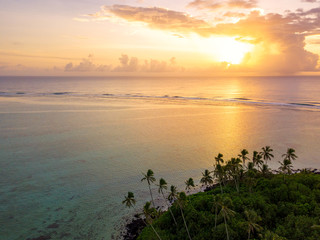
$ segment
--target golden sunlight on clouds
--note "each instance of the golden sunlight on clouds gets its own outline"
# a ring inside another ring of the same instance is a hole
[[[16,74],[23,67],[32,69],[42,69],[42,73],[59,75],[76,73],[111,74],[126,72],[130,73],[169,72],[193,73],[202,75],[211,74],[235,74],[244,72],[250,74],[295,74],[301,72],[320,72],[320,8],[315,1],[290,0],[290,6],[281,1],[273,0],[201,0],[138,2],[130,2],[130,6],[123,1],[110,0],[107,5],[102,6],[97,3],[88,3],[87,7],[75,12],[71,12],[60,18],[55,14],[47,12],[37,15],[25,11],[16,18],[9,12],[2,17],[9,24],[2,25],[3,36],[0,40],[0,51],[7,54],[0,54],[0,69],[7,74]],[[124,56],[128,56],[128,60],[125,64]],[[94,57],[86,58],[91,53]],[[176,59],[172,63],[169,59]]]

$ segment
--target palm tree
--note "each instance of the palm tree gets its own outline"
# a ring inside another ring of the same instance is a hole
[[[130,208],[133,207],[133,209],[136,202],[135,197],[134,199],[134,194],[132,192],[128,192],[128,194],[122,202],[122,204],[123,204],[127,205],[125,206]],[[150,202],[147,202],[150,204],[147,206],[146,207],[147,203],[146,204],[143,211],[146,217],[146,222],[151,215]],[[150,225],[153,230],[159,239],[161,240],[160,236],[158,234],[150,222]],[[142,219],[143,223],[146,225],[148,224]],[[154,207],[153,210],[154,211],[155,211]],[[146,215],[146,213],[147,213],[149,214]]]
[[[287,174],[291,174],[292,172],[292,164],[291,160],[290,160],[286,158],[282,161],[284,162],[280,162],[279,160],[280,165],[279,169],[283,174],[283,180],[286,181],[285,176]]]
[[[220,207],[221,207],[220,212],[219,214],[223,216],[225,225],[226,232],[227,236],[227,240],[229,240],[229,235],[227,225],[227,219],[228,221],[231,216],[234,216],[235,212],[229,208],[231,206],[232,202],[232,201],[229,197],[225,197],[224,199],[223,197],[219,203]]]
[[[151,197],[152,201],[152,204],[154,208],[155,206],[154,201],[150,185],[152,185],[150,184],[156,181],[155,177],[154,179],[154,174],[152,170],[150,169],[149,169],[146,174],[142,173],[144,177],[141,180],[141,182],[145,180],[146,180],[148,184]]]
[[[223,179],[224,175],[224,171],[223,167],[219,164],[217,164],[214,171],[214,175],[217,179],[218,178],[219,183],[220,187],[221,193],[223,193],[222,184]]]
[[[167,200],[164,195],[163,190],[166,190],[167,189],[167,185],[166,181],[162,178],[159,181],[159,185],[158,185],[159,187],[158,192],[161,193],[164,199],[165,203],[167,206],[174,221],[175,225],[177,225],[176,219],[175,218],[170,207],[169,206],[167,202]]]
[[[192,240],[187,226],[184,215],[183,210],[182,210],[185,205],[187,198],[186,194],[184,192],[180,192],[177,199],[179,200],[177,201],[180,208],[181,213],[184,223],[189,239]]]
[[[185,189],[188,191],[192,188],[190,187],[195,187],[194,183],[193,178],[189,178],[189,179],[185,181],[186,187]]]
[[[288,148],[286,154],[283,154],[282,157],[283,157],[291,161],[292,160],[296,160],[294,159],[298,158],[295,154],[295,150],[292,148]]]
[[[269,165],[263,164],[261,170],[261,172],[264,177],[270,174],[270,168],[267,166]]]
[[[150,202],[146,202],[146,203],[143,208],[143,213],[145,216],[147,223],[149,223],[151,227],[155,233],[157,237],[161,240],[161,238],[157,232],[154,228],[152,224],[152,220],[153,218],[156,214],[156,209],[154,208],[150,208],[151,203]]]
[[[217,157],[215,157],[216,165],[220,165],[219,164],[224,162],[223,158],[222,160],[223,154],[219,153]]]
[[[245,165],[245,161],[250,159],[246,156],[248,153],[249,152],[245,149],[244,149],[240,152],[242,153],[237,156],[242,160],[244,167]]]
[[[128,194],[129,195],[125,196],[125,200],[122,201],[122,205],[123,204],[127,205],[125,206],[131,208],[132,206],[133,208],[136,202],[136,200],[134,198],[134,194],[132,192],[128,192]]]
[[[263,163],[262,156],[260,152],[259,154],[256,150],[255,152],[254,150],[253,155],[252,162],[253,160],[254,165],[259,166],[257,167],[261,168],[261,166]]]
[[[280,162],[279,160],[280,165],[279,169],[282,173],[287,174],[291,174],[292,172],[292,163],[290,159],[286,158],[282,161],[284,162]]]
[[[267,160],[272,160],[270,159],[274,157],[274,156],[271,152],[274,150],[269,146],[264,147],[262,148],[262,152],[259,153],[263,156],[263,160],[264,159],[266,164],[267,164]]]
[[[217,222],[217,217],[219,204],[221,201],[221,195],[219,194],[215,195],[214,194],[213,198],[215,210],[215,228],[216,230]]]
[[[238,158],[232,158],[229,162],[228,160],[227,166],[226,164],[229,174],[232,178],[234,180],[237,191],[238,193],[239,191],[239,186],[240,170],[242,167],[240,163],[241,163],[241,160]]]
[[[252,233],[254,233],[254,231],[258,231],[257,232],[262,230],[262,227],[258,224],[256,223],[262,220],[263,219],[259,216],[257,214],[254,210],[245,210],[244,212],[247,219],[246,226],[247,224],[248,230],[248,240],[250,239],[251,232]]]
[[[168,197],[168,199],[171,203],[175,201],[176,200],[178,195],[177,190],[177,188],[173,185],[171,185],[170,190]]]
[[[213,172],[210,172],[210,171],[206,169],[204,173],[202,173],[203,177],[201,178],[200,183],[201,183],[207,186],[208,185],[213,183],[213,180],[211,175],[209,175]]]

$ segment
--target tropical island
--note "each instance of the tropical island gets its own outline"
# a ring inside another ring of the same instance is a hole
[[[283,160],[279,162],[280,166],[278,170],[271,170],[268,166],[268,162],[274,158],[271,146],[262,147],[262,152],[254,151],[251,160],[248,156],[248,151],[244,148],[238,156],[227,161],[223,160],[223,154],[219,153],[215,158],[214,171],[205,170],[200,181],[206,188],[204,192],[200,192],[187,196],[185,192],[177,192],[177,188],[171,184],[170,189],[162,177],[156,185],[169,211],[162,211],[161,208],[155,206],[151,188],[151,184],[157,183],[153,172],[150,168],[144,175],[141,181],[147,181],[151,197],[151,202],[146,202],[141,213],[144,217],[135,219],[140,226],[136,229],[137,235],[128,236],[124,239],[153,240],[175,240],[184,239],[195,240],[212,239],[216,240],[247,239],[280,240],[315,240],[320,239],[320,177],[316,169],[303,169],[293,170],[293,161],[297,159],[294,149],[290,148],[282,155]],[[127,207],[134,207],[136,201],[132,192],[128,192],[123,202]],[[196,186],[190,177],[185,183],[187,191]]]

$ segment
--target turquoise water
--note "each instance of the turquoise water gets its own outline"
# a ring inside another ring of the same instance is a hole
[[[123,207],[121,201],[128,191],[134,191],[140,207],[149,198],[147,185],[140,182],[142,172],[152,167],[157,178],[163,177],[171,184],[177,185],[183,191],[183,181],[192,176],[198,183],[203,170],[212,166],[214,156],[220,151],[228,158],[237,154],[244,147],[251,152],[268,144],[274,148],[276,158],[271,164],[275,169],[287,147],[295,148],[299,157],[293,166],[320,168],[317,153],[320,134],[320,79],[315,77],[223,78],[209,79],[197,78],[82,78],[30,77],[0,77],[0,213],[0,239],[24,239],[50,235],[52,239],[116,239],[125,220],[133,212]]]

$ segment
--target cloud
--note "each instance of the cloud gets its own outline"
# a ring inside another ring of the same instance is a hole
[[[316,3],[319,1],[317,0],[300,0],[303,2]]]
[[[261,15],[257,12],[253,12],[245,19],[243,19],[234,24],[221,24],[217,25],[214,32],[231,36],[248,37],[256,41],[257,46],[263,54],[258,58],[256,58],[257,64],[262,69],[285,72],[312,71],[317,70],[318,55],[309,52],[304,49],[306,36],[315,34],[319,32],[320,21],[320,17],[315,14],[319,11],[317,9],[313,9],[306,12],[290,12],[286,15],[274,14]]]
[[[140,59],[136,57],[131,57],[126,54],[122,54],[118,59],[120,64],[114,67],[110,65],[98,64],[94,63],[93,59],[93,55],[90,54],[87,58],[83,58],[79,64],[75,64],[71,62],[67,63],[64,67],[64,72],[169,72],[184,71],[184,68],[177,65],[175,56],[171,58],[167,61],[151,59],[147,60]],[[55,68],[55,70],[60,70],[60,68]]]
[[[320,30],[320,8],[314,8],[306,11],[299,9],[294,12],[287,11],[285,14],[271,13],[265,15],[258,11],[254,10],[245,15],[235,12],[224,13],[229,17],[243,17],[235,23],[219,23],[214,25],[204,20],[195,18],[186,13],[154,7],[147,8],[143,7],[136,7],[124,5],[103,6],[102,8],[105,13],[111,15],[115,18],[120,18],[130,22],[141,22],[151,28],[165,31],[169,31],[174,34],[182,35],[195,33],[203,37],[213,37],[218,35],[234,37],[238,40],[255,44],[255,49],[247,59],[246,63],[258,70],[275,71],[290,73],[301,71],[313,71],[317,70],[318,55],[312,53],[305,50],[305,37],[310,35],[319,34]],[[209,8],[216,4],[222,3],[231,7],[238,8],[250,8],[256,6],[257,1],[229,0],[224,2],[218,1],[196,0],[189,4],[189,6],[197,6],[201,8]],[[116,69],[123,71],[137,71],[142,66],[138,59],[132,58],[128,59],[123,55],[121,59],[121,65]],[[148,66],[151,69],[158,69],[153,65],[162,66],[160,62],[150,64],[150,62],[144,66]]]
[[[130,57],[123,53],[119,59],[120,65],[119,65],[112,70],[112,71],[117,72],[168,72],[183,71],[184,69],[176,64],[176,58],[172,57],[168,62],[166,61],[157,60],[153,59],[145,60],[140,60],[136,57]]]
[[[173,31],[186,34],[195,32],[206,37],[210,31],[211,25],[205,21],[200,19],[195,18],[186,13],[170,10],[163,8],[153,7],[149,8],[141,7],[136,7],[125,5],[113,5],[111,6],[106,6],[102,7],[104,14],[111,14],[115,17],[123,19],[129,22],[138,22],[145,23],[149,28]],[[101,17],[102,13],[98,13],[99,17]]]
[[[187,7],[191,7],[199,9],[204,9],[215,10],[220,8],[224,8],[228,9],[232,8],[243,9],[251,9],[257,7],[257,0],[230,0],[226,1],[216,0],[195,0],[187,5],[189,6]]]
[[[102,65],[93,63],[92,58],[93,60],[93,56],[90,54],[87,58],[83,58],[81,62],[77,65],[75,65],[71,62],[70,62],[64,66],[64,71],[69,72],[101,72],[110,71],[111,69],[111,65]]]
[[[245,13],[237,12],[229,12],[231,11],[224,13],[223,16],[225,17],[229,17],[242,18],[246,16],[246,15]]]

